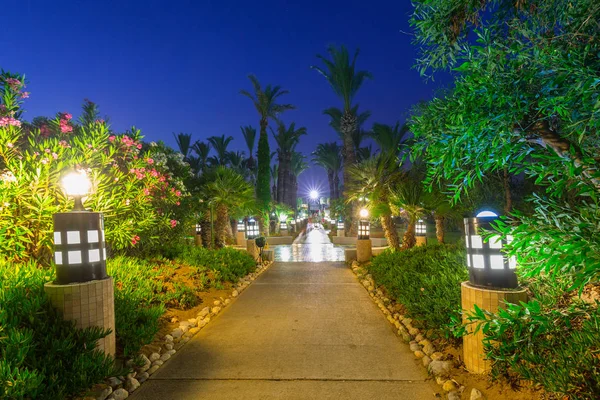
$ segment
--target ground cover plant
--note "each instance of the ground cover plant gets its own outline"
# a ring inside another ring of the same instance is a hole
[[[460,283],[469,279],[464,263],[465,255],[464,246],[460,243],[455,245],[434,245],[422,246],[403,251],[395,251],[387,250],[373,259],[367,267],[376,283],[385,287],[389,295],[405,308],[409,316],[417,321],[423,328],[433,330],[437,336],[449,337],[448,326],[460,308]]]

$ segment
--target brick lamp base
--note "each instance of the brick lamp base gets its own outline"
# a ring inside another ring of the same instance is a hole
[[[470,314],[474,309],[475,305],[484,310],[491,312],[496,312],[501,308],[505,308],[505,302],[512,303],[517,303],[521,301],[527,301],[528,297],[525,289],[502,289],[484,288],[473,286],[468,282],[462,282],[461,287],[461,301],[463,312],[463,323],[466,323],[466,314]],[[483,342],[484,336],[481,330],[476,334],[472,334],[475,328],[474,326],[467,326],[466,329],[469,334],[463,337],[463,354],[465,366],[469,372],[481,374],[488,373],[491,368],[491,362],[485,358],[485,352],[483,346]]]
[[[63,285],[59,285],[52,283],[46,283],[44,289],[53,306],[61,312],[65,320],[71,320],[75,322],[77,328],[82,329],[93,326],[111,330],[110,334],[98,341],[97,347],[106,354],[114,357],[116,348],[115,333],[114,298],[113,279],[109,276],[107,279]]]
[[[370,261],[372,257],[372,241],[369,239],[358,239],[356,242],[356,250],[357,262],[362,263]]]

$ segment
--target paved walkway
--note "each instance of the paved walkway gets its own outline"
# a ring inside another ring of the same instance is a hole
[[[344,247],[334,245],[330,240],[323,228],[319,225],[308,224],[306,234],[298,236],[292,245],[279,245],[273,246],[275,261],[288,262],[297,262],[302,261],[311,262],[334,261],[345,261]]]
[[[420,362],[415,360],[407,345],[401,342],[390,325],[348,268],[342,262],[276,262],[204,329],[195,336],[131,396],[134,400],[175,399],[229,399],[393,399],[412,400],[433,399],[438,386],[430,380]],[[323,245],[322,230],[308,237],[317,243],[304,243],[302,246]],[[307,250],[306,254],[317,254],[317,250]]]

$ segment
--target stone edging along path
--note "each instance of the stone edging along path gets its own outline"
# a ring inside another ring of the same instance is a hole
[[[421,359],[423,364],[431,375],[435,377],[436,383],[440,385],[447,394],[447,400],[460,400],[465,387],[460,385],[456,380],[452,379],[452,371],[455,366],[453,361],[449,360],[445,360],[446,356],[445,354],[436,350],[430,340],[426,338],[420,330],[412,325],[412,319],[406,317],[398,312],[397,304],[386,296],[383,291],[376,287],[376,284],[372,277],[357,261],[353,261],[351,268],[356,277],[369,293],[370,296],[386,316],[388,321],[397,329],[397,333],[404,341],[408,343],[416,358]],[[478,400],[484,398],[483,394],[477,389],[473,388],[470,395],[470,400]]]
[[[148,357],[144,355],[139,356],[143,362],[142,366],[134,366],[134,360],[128,360],[125,364],[134,370],[125,377],[112,377],[107,380],[107,384],[103,385],[87,396],[82,400],[123,400],[136,390],[174,354],[197,333],[209,323],[222,309],[226,307],[260,275],[272,265],[273,261],[263,265],[258,265],[255,271],[240,279],[235,287],[224,301],[214,301],[212,307],[207,306],[200,311],[195,318],[180,322],[178,327],[164,337],[164,341],[158,352],[154,352]]]

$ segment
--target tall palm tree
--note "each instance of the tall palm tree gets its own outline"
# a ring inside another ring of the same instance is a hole
[[[210,146],[208,143],[200,141],[196,141],[192,147],[192,149],[197,155],[199,160],[198,163],[199,168],[198,173],[205,171],[208,165],[209,156],[210,150]]]
[[[184,160],[188,158],[191,147],[191,134],[181,133],[177,134],[173,133],[174,136],[180,152],[184,156]]]
[[[269,181],[270,175],[269,154],[270,152],[268,140],[267,129],[269,119],[277,119],[278,115],[284,111],[296,108],[290,104],[281,104],[277,103],[279,97],[288,93],[279,86],[274,86],[268,85],[263,89],[255,75],[248,75],[254,90],[253,94],[245,90],[240,91],[241,94],[251,99],[259,115],[260,133],[258,148],[258,157],[257,180],[256,191],[257,199],[267,205],[271,198]]]
[[[249,156],[246,163],[249,170],[253,171],[255,167],[255,161],[253,157],[256,138],[256,129],[250,125],[245,126],[240,128],[246,143],[248,151]]]
[[[329,83],[336,94],[342,101],[343,105],[342,114],[340,118],[339,131],[342,135],[343,145],[344,167],[343,176],[345,186],[349,183],[350,176],[348,170],[351,165],[355,163],[356,159],[352,139],[352,134],[359,129],[359,122],[357,114],[352,112],[353,108],[352,101],[365,80],[373,77],[368,71],[360,70],[356,71],[356,60],[360,51],[357,49],[353,57],[350,57],[347,49],[343,45],[338,49],[333,46],[329,46],[328,52],[330,60],[320,55],[316,55],[324,64],[324,68],[313,66],[311,67],[318,71]],[[353,233],[357,230],[352,220],[350,232]],[[352,215],[355,220],[354,211]]]
[[[389,245],[392,249],[396,250],[400,248],[400,243],[397,231],[394,223],[392,219],[392,210],[390,206],[390,199],[392,196],[392,189],[400,182],[401,175],[396,162],[396,157],[385,154],[380,154],[376,156],[365,160],[351,168],[350,172],[352,179],[349,189],[351,195],[348,200],[357,200],[361,198],[367,198],[371,213],[375,218],[379,218]]]
[[[278,122],[277,133],[271,129],[271,131],[277,143],[278,147],[277,153],[278,157],[278,165],[277,194],[276,201],[279,202],[287,203],[291,189],[289,175],[290,177],[291,158],[296,146],[298,143],[301,136],[306,135],[306,127],[301,127],[296,129],[295,123],[292,122],[287,128],[283,122]],[[287,204],[292,208],[293,204]]]
[[[253,199],[253,190],[249,183],[245,181],[243,177],[232,169],[222,166],[218,166],[212,173],[209,182],[206,187],[209,194],[210,202],[216,213],[214,235],[215,233],[215,246],[218,248],[224,247],[227,235],[227,228],[229,224],[229,212],[239,206],[240,203],[250,203]]]
[[[332,200],[339,198],[339,172],[342,166],[341,148],[337,142],[328,142],[330,143],[318,144],[316,149],[312,154],[312,161],[325,169],[327,173],[330,191],[330,196]]]
[[[294,203],[292,207],[295,211],[296,216],[297,214],[297,209],[298,187],[298,178],[304,171],[308,169],[309,165],[305,161],[305,157],[302,153],[298,152],[293,152],[291,157],[290,176],[291,184],[290,203]]]
[[[212,157],[213,163],[221,166],[226,165],[228,161],[228,153],[227,148],[230,143],[233,139],[232,136],[225,137],[225,135],[220,136],[214,136],[207,138],[208,141],[216,152],[216,157]]]
[[[398,154],[400,151],[400,146],[406,142],[408,131],[409,133],[408,125],[404,123],[401,127],[398,121],[393,127],[389,125],[377,123],[374,123],[372,130],[367,135],[375,140],[382,153],[389,153]]]

